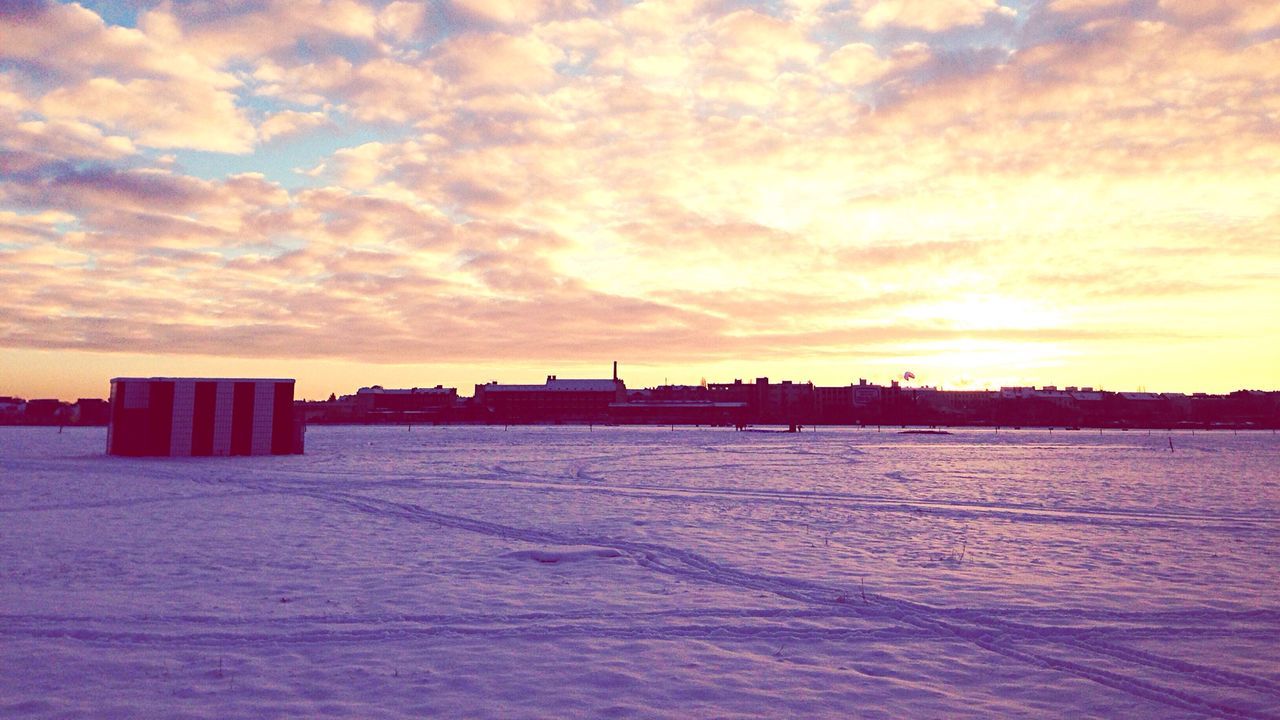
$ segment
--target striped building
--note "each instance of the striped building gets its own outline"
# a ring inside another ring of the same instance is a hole
[[[110,419],[108,430],[108,454],[133,456],[205,456],[299,454],[303,452],[304,422],[293,412],[294,379],[147,378],[115,378],[111,380]]]

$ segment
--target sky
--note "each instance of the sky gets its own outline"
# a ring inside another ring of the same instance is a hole
[[[540,381],[543,376],[608,377],[615,359],[630,386],[767,377],[836,385],[915,374],[920,384],[956,389],[1049,384],[1174,391],[1280,390],[1280,5],[1271,0],[852,0],[613,2],[555,0],[155,2],[75,3],[13,0],[0,4],[0,395],[104,398],[113,375],[298,377],[300,397],[348,393],[374,383],[397,387]]]

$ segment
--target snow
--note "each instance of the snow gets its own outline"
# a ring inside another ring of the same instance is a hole
[[[961,430],[945,437],[829,428],[803,433],[735,433],[730,430],[560,427],[315,427],[304,456],[171,459],[106,457],[102,429],[0,428],[0,717],[778,717],[1280,717],[1280,438],[1269,433],[1173,433],[1123,433]]]

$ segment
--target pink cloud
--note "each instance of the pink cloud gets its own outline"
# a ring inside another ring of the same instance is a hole
[[[838,83],[852,85],[864,85],[878,82],[891,75],[915,69],[927,62],[930,57],[930,52],[927,46],[919,43],[910,44],[899,48],[887,57],[882,57],[871,45],[864,43],[851,43],[841,47],[830,54],[824,66],[826,74]]]
[[[563,58],[563,53],[557,48],[533,36],[516,36],[497,33],[473,34],[454,37],[439,45],[434,64],[438,73],[449,80],[452,88],[464,93],[517,88],[526,91],[532,91],[549,86],[556,79],[554,64]]]
[[[1280,27],[1280,5],[1266,0],[1159,0],[1159,8],[1169,13],[1177,20],[1198,27],[1225,25],[1236,31],[1252,33]]]
[[[255,94],[310,106],[326,106],[337,104],[358,120],[369,122],[407,123],[439,111],[445,84],[424,61],[404,61],[392,58],[376,58],[358,65],[340,57],[332,57],[320,62],[285,67],[266,59],[254,70]]]
[[[306,112],[286,110],[272,114],[259,124],[257,128],[259,136],[264,142],[277,138],[292,135],[330,123],[328,115],[323,112]]]
[[[254,141],[254,129],[238,107],[232,90],[240,85],[234,75],[200,60],[175,35],[106,25],[95,13],[78,5],[36,3],[30,14],[0,15],[0,30],[6,41],[0,44],[0,59],[16,60],[21,84],[9,84],[7,106],[18,96],[25,111],[38,110],[45,118],[63,123],[64,128],[95,125],[123,135],[122,141],[106,141],[122,151],[125,142],[154,147],[175,147],[247,153]]]
[[[858,2],[861,24],[836,4],[794,3],[745,10],[721,3],[438,5],[264,2],[235,9],[159,4],[133,29],[111,27],[80,6],[49,6],[31,37],[1,49],[13,68],[0,79],[0,155],[8,176],[0,188],[0,235],[8,245],[0,272],[9,300],[0,323],[0,343],[8,346],[344,357],[393,362],[419,354],[462,361],[499,357],[517,345],[531,359],[604,353],[654,359],[880,353],[939,342],[1106,343],[1138,330],[1157,338],[1179,334],[1172,321],[1126,324],[1124,310],[1159,301],[1172,317],[1194,317],[1192,300],[1270,306],[1266,283],[1231,282],[1230,265],[1243,259],[1274,275],[1275,173],[1280,166],[1280,42],[1269,40],[1266,4],[1131,3],[1103,9],[1081,0],[1030,9],[1024,34],[1011,35],[995,0]],[[158,157],[153,147],[263,153],[234,159],[240,168],[273,162],[282,145],[256,145],[327,123],[352,146],[300,161],[313,168],[281,185],[259,173],[183,175],[187,154]],[[994,294],[974,307],[994,315],[976,329],[953,299]],[[1039,301],[1062,315],[998,315]],[[1104,281],[1138,262],[1149,281]],[[1192,321],[1184,335],[1212,334],[1225,324]],[[5,30],[32,23],[4,15]],[[949,33],[925,46],[921,32]],[[78,45],[59,49],[58,32]]]
[[[377,14],[377,26],[380,33],[398,42],[405,42],[411,40],[423,30],[428,22],[428,9],[424,4],[403,0],[394,0],[382,8]]]
[[[811,65],[821,53],[820,47],[806,38],[802,28],[787,21],[751,10],[740,10],[718,18],[709,29],[707,40],[711,47],[714,60],[747,76],[759,79],[770,79],[776,76],[787,63],[802,67]]]
[[[96,123],[130,133],[141,144],[159,148],[187,148],[236,153],[249,152],[255,143],[256,133],[231,93],[175,80],[138,79],[121,82],[111,78],[97,77],[79,84],[60,87],[41,98],[39,107],[47,117],[69,119],[90,118]]]
[[[222,89],[238,85],[234,76],[199,60],[180,44],[170,44],[171,37],[158,38],[139,29],[109,26],[95,13],[79,5],[35,2],[30,13],[8,14],[0,13],[0,29],[6,40],[0,46],[0,58],[25,62],[65,78],[84,79],[103,74],[124,78],[149,77],[169,77]]]
[[[182,42],[193,54],[209,64],[220,66],[233,58],[256,58],[274,54],[292,56],[300,40],[322,45],[328,40],[341,39],[374,42],[378,34],[379,16],[373,9],[355,0],[269,0],[265,2],[234,6],[230,9],[218,4],[183,6],[163,5],[141,16],[140,26],[150,31],[180,36]]]
[[[873,30],[890,26],[919,29],[931,32],[940,32],[956,27],[980,25],[990,14],[1012,16],[1016,14],[1013,9],[1000,5],[994,0],[854,0],[854,7],[860,16],[860,26]]]

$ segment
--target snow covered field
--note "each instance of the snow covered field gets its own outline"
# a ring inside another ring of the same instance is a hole
[[[700,429],[315,427],[303,456],[181,460],[106,458],[103,429],[0,428],[0,717],[865,717],[1280,718],[1280,438],[1269,433],[1176,433],[1170,453],[1166,434],[974,430],[936,437],[831,428],[799,435]]]

